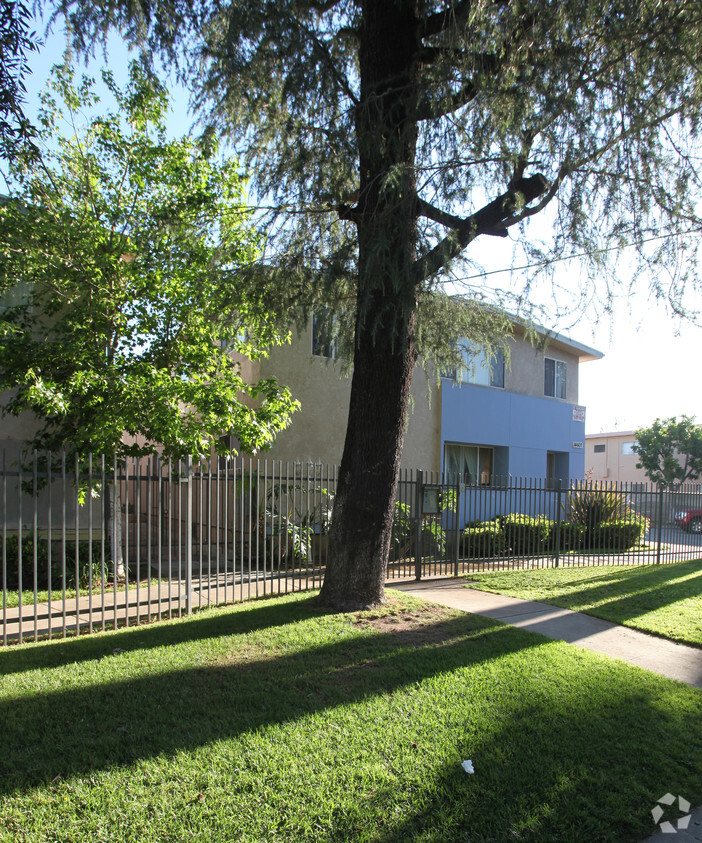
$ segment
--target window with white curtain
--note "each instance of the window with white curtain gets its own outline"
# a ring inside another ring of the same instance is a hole
[[[492,482],[494,459],[494,449],[490,447],[474,445],[468,445],[452,443],[446,443],[445,449],[444,471],[448,483],[463,482],[470,485],[488,485]]]

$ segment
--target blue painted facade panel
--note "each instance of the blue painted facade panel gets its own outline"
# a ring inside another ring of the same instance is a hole
[[[500,389],[464,384],[460,386],[443,379],[441,393],[441,424],[442,468],[444,457],[444,444],[448,442],[508,449],[508,472],[514,477],[545,478],[547,471],[547,452],[555,452],[562,455],[560,464],[566,459],[568,479],[582,478],[584,474],[584,447],[573,447],[573,443],[585,444],[585,422],[573,420],[573,405],[559,400],[510,393]]]

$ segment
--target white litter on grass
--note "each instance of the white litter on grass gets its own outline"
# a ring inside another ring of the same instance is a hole
[[[473,774],[474,770],[473,765],[471,760],[464,760],[461,765],[466,773]]]

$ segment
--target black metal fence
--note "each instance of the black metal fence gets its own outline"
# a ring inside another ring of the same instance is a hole
[[[102,457],[78,461],[51,454],[3,454],[0,466],[0,585],[2,589],[1,643],[79,634],[188,614],[195,608],[320,587],[327,559],[327,538],[336,487],[336,468],[318,463],[285,463],[244,458],[203,461],[167,461],[156,456],[107,465]],[[665,563],[702,557],[702,517],[689,516],[682,530],[675,515],[702,509],[702,495],[698,486],[671,491],[652,486],[602,485],[577,482],[552,486],[542,481],[493,478],[491,485],[472,486],[437,474],[403,470],[399,478],[387,580],[495,569],[577,565]]]

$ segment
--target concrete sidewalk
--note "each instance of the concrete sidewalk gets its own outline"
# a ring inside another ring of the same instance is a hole
[[[395,583],[390,581],[387,586],[445,606],[492,618],[513,626],[531,631],[615,658],[623,660],[671,679],[680,681],[702,690],[702,649],[675,643],[584,614],[534,601],[529,601],[467,588],[462,580],[452,578]],[[662,843],[673,840],[685,843],[702,840],[702,807],[691,812],[687,829],[678,829],[673,826],[671,831],[657,831],[642,843]]]
[[[538,633],[555,640],[560,640],[622,660],[702,690],[702,649],[672,642],[584,614],[538,602],[519,599],[465,587],[464,581],[455,579],[440,579],[397,583],[388,582],[387,586],[444,605],[471,613],[489,617],[510,625]]]

